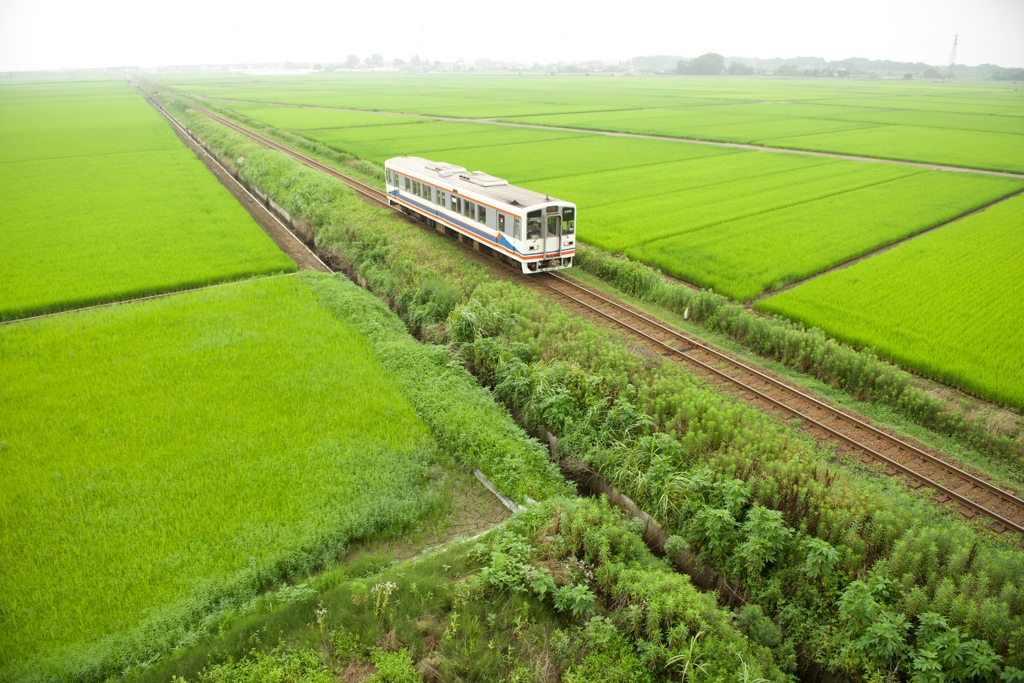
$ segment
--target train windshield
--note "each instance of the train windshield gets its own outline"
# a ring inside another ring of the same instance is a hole
[[[562,233],[565,235],[574,234],[575,228],[575,207],[562,207]]]

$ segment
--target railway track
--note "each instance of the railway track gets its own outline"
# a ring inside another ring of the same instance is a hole
[[[285,154],[344,183],[365,199],[378,205],[391,208],[386,193],[350,177],[316,160],[296,152],[287,146],[237,124],[206,109],[193,104],[191,106],[210,118],[269,147]]]
[[[801,421],[803,427],[816,436],[840,443],[845,451],[861,457],[864,461],[884,463],[887,474],[905,476],[913,488],[924,487],[935,490],[936,502],[953,502],[966,518],[984,517],[992,521],[994,531],[1024,533],[1024,500],[918,447],[873,426],[868,423],[766,373],[663,324],[632,308],[556,273],[546,273],[531,277],[538,283],[572,305],[607,320],[654,345],[666,355],[691,366],[696,373],[710,378],[723,389],[774,414]]]
[[[318,161],[295,151],[289,147],[270,138],[251,130],[196,104],[189,102],[188,106],[221,124],[256,141],[265,146],[285,154],[312,168],[320,171],[340,181],[351,188],[362,197],[372,203],[389,208],[394,208],[390,204],[386,193],[342,173],[333,168]],[[160,111],[169,117],[171,116],[160,106]]]
[[[762,371],[745,364],[628,306],[555,273],[526,276],[570,305],[606,320],[653,345],[670,357],[687,364],[697,374],[709,378],[724,390],[777,416],[800,421],[802,427],[820,439],[835,442],[846,452],[856,455],[866,462],[884,463],[886,474],[905,477],[911,487],[933,489],[937,503],[952,503],[964,517],[989,519],[994,531],[1024,534],[1024,500],[920,448],[882,430]],[[335,169],[193,103],[188,105],[219,123],[343,182],[371,203],[399,211],[388,202],[386,193],[342,173]]]

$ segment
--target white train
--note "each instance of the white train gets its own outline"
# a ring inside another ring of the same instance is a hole
[[[525,274],[571,267],[575,249],[576,205],[510,184],[505,180],[478,171],[467,172],[466,168],[416,157],[404,156],[385,161],[387,194],[390,203],[420,215],[432,226],[441,231],[467,236],[478,244],[477,248],[487,247],[522,269]]]

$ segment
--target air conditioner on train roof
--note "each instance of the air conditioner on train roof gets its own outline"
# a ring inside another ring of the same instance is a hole
[[[429,164],[424,167],[428,170],[437,172],[440,177],[446,178],[457,173],[465,173],[466,169],[463,167],[457,166],[453,164],[446,164],[443,163],[439,164]]]
[[[495,177],[481,171],[475,171],[468,174],[460,174],[459,178],[483,187],[489,187],[506,186],[509,184],[507,180]]]

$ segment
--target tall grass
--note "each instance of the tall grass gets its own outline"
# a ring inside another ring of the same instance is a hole
[[[669,281],[652,268],[628,259],[614,257],[598,249],[588,247],[577,251],[576,265],[629,294],[681,314],[690,309],[691,319],[713,331],[724,333],[753,351],[841,389],[857,399],[889,405],[922,426],[951,436],[985,453],[997,462],[1019,475],[1024,454],[1017,432],[1006,434],[989,431],[984,421],[972,419],[957,405],[947,404],[913,385],[909,374],[882,360],[871,350],[858,350],[829,337],[818,327],[809,328],[781,317],[753,314],[722,296],[706,290],[698,292],[687,286]]]
[[[464,543],[366,575],[357,567],[343,568],[312,583],[301,601],[270,593],[222,635],[186,651],[144,673],[140,681],[166,680],[174,676],[205,683],[278,679],[309,681],[329,680],[332,671],[355,676],[376,664],[376,681],[564,680],[578,683],[671,681],[688,669],[702,681],[736,681],[736,672],[746,670],[750,680],[783,682],[792,662],[776,660],[762,641],[773,628],[765,617],[733,623],[728,612],[649,552],[635,527],[602,501],[556,498],[526,510],[477,543]]]

